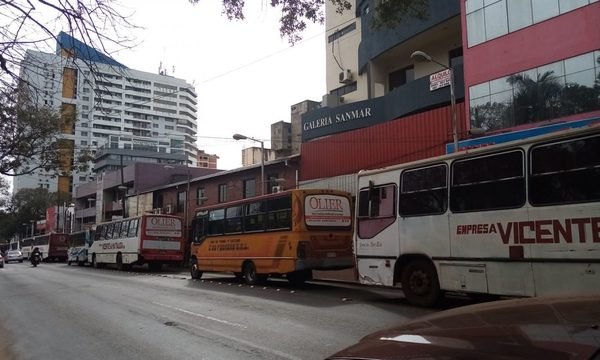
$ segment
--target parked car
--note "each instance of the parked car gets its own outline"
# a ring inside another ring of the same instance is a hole
[[[5,260],[8,264],[9,263],[13,261],[17,261],[21,263],[23,262],[24,258],[22,252],[19,250],[9,250],[6,255]]]
[[[394,328],[373,333],[365,337],[357,343],[329,357],[328,360],[373,359],[583,359],[600,359],[600,295],[587,297],[535,298],[499,301],[462,307],[433,314],[413,320]]]

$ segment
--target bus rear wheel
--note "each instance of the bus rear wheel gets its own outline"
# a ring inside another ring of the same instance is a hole
[[[125,267],[123,263],[122,254],[120,253],[118,253],[116,259],[116,263],[117,269],[118,271],[122,271],[126,268]]]
[[[242,272],[245,283],[249,285],[253,285],[257,284],[266,280],[266,276],[265,275],[261,275],[257,273],[256,268],[253,262],[251,261],[247,261],[243,266]]]
[[[197,260],[193,260],[190,271],[191,277],[193,279],[197,280],[201,279],[203,272],[199,270]]]
[[[403,270],[401,282],[403,291],[408,302],[415,305],[427,307],[435,305],[439,300],[441,296],[441,292],[438,278],[436,270],[434,266],[430,261],[418,259],[410,261]]]
[[[92,257],[92,267],[97,269],[98,267],[99,269],[99,263],[97,261],[95,253]]]

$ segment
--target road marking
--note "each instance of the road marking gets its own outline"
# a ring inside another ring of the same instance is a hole
[[[213,321],[232,326],[244,329],[247,329],[247,326],[240,324],[220,319],[205,315],[197,313],[191,311],[176,307],[156,302],[151,302],[156,305],[157,305],[174,310],[187,314]]]
[[[203,330],[214,335],[237,342],[246,346],[257,349],[261,350],[261,351],[273,354],[281,358],[292,360],[302,360],[302,358],[297,357],[293,355],[274,349],[256,344],[255,342],[248,341],[223,333],[205,328]],[[178,311],[191,315],[225,324],[246,329],[247,329],[247,326],[239,324],[192,312],[187,310],[156,302],[152,302],[153,304],[164,307],[170,309]]]

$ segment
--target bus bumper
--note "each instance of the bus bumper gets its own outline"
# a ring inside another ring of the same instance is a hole
[[[296,260],[295,269],[296,271],[303,270],[337,270],[346,269],[354,267],[354,256],[348,256],[346,257],[324,258],[300,259]]]

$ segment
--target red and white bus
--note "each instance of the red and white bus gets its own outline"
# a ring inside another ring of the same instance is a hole
[[[182,231],[182,219],[176,216],[152,214],[146,214],[136,217],[117,220],[97,225],[94,234],[94,238],[88,249],[88,261],[96,268],[106,264],[116,264],[118,270],[127,269],[130,265],[139,265],[148,264],[149,268],[154,271],[159,270],[165,263],[181,263],[184,258],[184,239]]]
[[[67,257],[68,242],[69,236],[68,234],[60,233],[53,233],[51,234],[47,234],[35,236],[33,239],[32,249],[38,247],[42,255],[42,260],[49,261],[49,260],[56,261],[66,261]]]
[[[360,282],[364,284],[395,286],[400,284],[409,302],[428,306],[436,302],[445,291],[512,296],[567,295],[600,293],[600,126],[572,130],[395,166],[377,170],[363,171],[358,174],[357,219],[354,237],[356,259]]]

